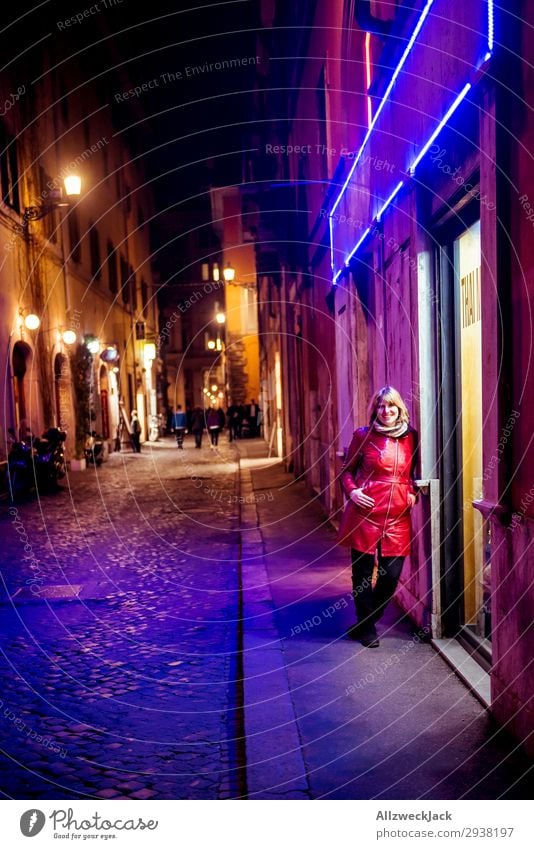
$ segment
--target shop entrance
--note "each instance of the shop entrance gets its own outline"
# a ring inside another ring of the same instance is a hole
[[[491,624],[490,617],[490,573],[488,528],[473,502],[482,498],[483,443],[481,303],[482,298],[480,222],[476,221],[460,233],[442,250],[441,279],[442,369],[442,485],[444,605],[443,620],[450,635],[457,634],[488,659],[490,655]]]

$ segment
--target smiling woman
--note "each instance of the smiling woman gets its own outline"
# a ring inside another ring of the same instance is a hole
[[[411,535],[410,512],[417,500],[414,476],[418,450],[417,434],[409,425],[409,416],[405,403],[396,389],[386,385],[374,395],[369,408],[370,424],[355,431],[341,476],[341,482],[348,501],[339,529],[338,543],[351,546],[353,595],[359,623],[349,632],[367,647],[378,647],[379,642],[375,624],[381,617],[397,586],[405,556],[410,553]],[[374,589],[372,583],[376,552],[378,555],[378,572]]]

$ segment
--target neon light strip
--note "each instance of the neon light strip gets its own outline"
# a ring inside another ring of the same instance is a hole
[[[366,76],[367,98],[367,104],[368,126],[370,129],[372,122],[372,103],[370,95],[368,94],[371,84],[371,72],[370,49],[370,41],[371,35],[368,31],[365,38],[365,62]]]
[[[342,267],[337,273],[333,279],[333,285],[336,285],[338,280],[342,275],[345,272],[346,268],[344,267]]]
[[[347,267],[350,261],[357,251],[371,230],[371,225],[365,231],[349,255],[345,260],[345,264]]]
[[[351,179],[366,144],[386,102],[390,94],[394,84],[407,58],[413,47],[414,43],[429,12],[434,0],[427,0],[426,5],[413,31],[407,46],[393,74],[389,84],[378,107],[371,124],[365,136],[357,156],[334,205],[330,213],[332,217]]]
[[[385,202],[376,216],[376,221],[380,222],[382,215],[393,200],[402,187],[405,182],[401,181],[399,183]]]
[[[417,166],[424,156],[449,119],[460,104],[472,86],[471,83],[467,83],[462,90],[444,116],[433,133],[409,167],[408,171],[412,177]]]
[[[330,249],[331,267],[333,272],[335,268],[334,253],[334,242],[333,225],[333,221],[331,217],[329,217],[330,244]]]
[[[490,53],[493,52],[494,46],[494,0],[487,0],[488,4],[488,49]]]
[[[365,57],[366,79],[366,84],[368,90],[371,84],[371,76],[370,53],[370,33],[367,31],[365,39]]]

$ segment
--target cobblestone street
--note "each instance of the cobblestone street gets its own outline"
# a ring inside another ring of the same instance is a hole
[[[238,753],[230,741],[236,737],[236,645],[238,520],[236,464],[233,448],[226,443],[214,451],[205,441],[201,451],[195,451],[190,437],[181,453],[171,439],[144,447],[142,454],[114,454],[100,469],[71,474],[61,493],[11,508],[2,504],[1,672],[5,684],[0,699],[1,787],[7,798],[226,798],[239,795]]]
[[[114,454],[102,468],[71,475],[62,493],[13,507],[2,505],[1,671],[5,684],[0,697],[0,785],[5,797],[44,799],[377,799],[519,799],[530,798],[531,763],[413,624],[392,604],[381,626],[381,649],[369,652],[346,634],[354,619],[346,551],[335,543],[335,531],[302,481],[297,481],[259,438],[229,444],[224,437],[218,450],[205,443],[199,452],[189,439],[181,452],[171,439],[144,448],[141,454]]]

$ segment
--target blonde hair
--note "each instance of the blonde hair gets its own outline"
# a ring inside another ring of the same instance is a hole
[[[392,386],[386,385],[377,391],[371,400],[368,408],[370,425],[372,426],[376,420],[378,407],[381,402],[385,401],[396,406],[399,410],[399,417],[397,421],[409,424],[409,414],[406,405],[398,391]]]

